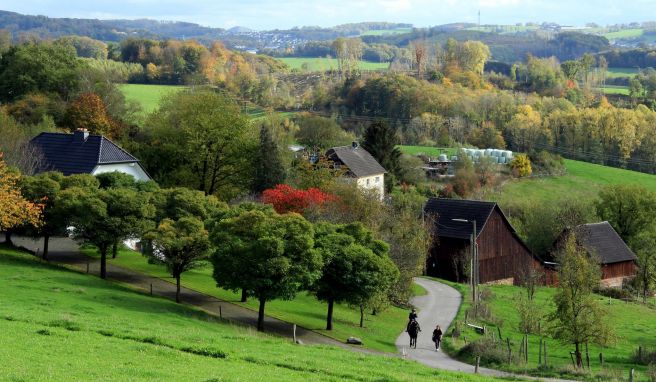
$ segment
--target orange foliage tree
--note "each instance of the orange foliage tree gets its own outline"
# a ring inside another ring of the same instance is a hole
[[[102,100],[97,94],[89,92],[82,94],[72,102],[67,111],[67,118],[69,125],[73,130],[82,129],[86,129],[92,134],[99,134],[114,137],[119,134],[119,124],[108,115],[106,107]]]
[[[0,153],[0,231],[5,231],[14,227],[27,224],[37,227],[42,224],[42,204],[31,202],[23,198],[18,183],[20,179],[20,174],[7,167],[2,157],[2,153]]]
[[[296,189],[288,185],[280,184],[275,187],[276,188],[265,190],[262,195],[264,204],[271,204],[276,211],[281,214],[289,212],[294,212],[302,214],[307,209],[311,207],[319,207],[328,202],[336,200],[336,196],[324,192],[316,188],[310,188],[306,190]]]

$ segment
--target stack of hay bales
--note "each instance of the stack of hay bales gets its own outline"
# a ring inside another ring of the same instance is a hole
[[[482,158],[489,157],[494,159],[492,160],[498,164],[509,164],[512,160],[513,156],[513,152],[508,150],[488,149],[477,149],[465,148],[461,150],[467,157],[475,163],[478,163]]]

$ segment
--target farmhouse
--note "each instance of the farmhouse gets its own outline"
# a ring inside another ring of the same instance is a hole
[[[355,180],[358,186],[363,189],[374,190],[379,196],[381,200],[384,198],[384,182],[386,171],[369,152],[359,146],[357,142],[353,142],[350,146],[333,147],[326,152],[326,158],[332,162],[335,168],[343,168],[347,170],[346,176]]]
[[[602,276],[601,285],[608,287],[621,287],[624,280],[636,275],[636,256],[608,222],[604,221],[599,223],[593,223],[580,225],[572,229],[565,229],[559,236],[554,243],[550,260],[555,261],[553,254],[558,250],[572,232],[574,233],[577,243],[581,247],[592,256],[597,256],[601,266]]]
[[[117,171],[131,175],[138,181],[146,181],[151,179],[136,158],[105,137],[98,135],[91,135],[85,130],[78,130],[71,134],[61,133],[42,133],[31,140],[31,144],[38,149],[43,158],[37,172],[58,171],[65,175],[78,174],[89,174],[96,175],[102,173]]]
[[[483,283],[500,283],[517,284],[530,268],[541,269],[541,262],[533,256],[496,203],[483,201],[431,198],[424,207],[424,215],[435,220],[436,236],[428,257],[426,270],[428,275],[456,281],[470,278],[465,269],[470,269],[471,237],[473,232],[475,238],[475,247],[477,255],[478,282]]]

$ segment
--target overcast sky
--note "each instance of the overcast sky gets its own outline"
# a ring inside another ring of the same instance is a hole
[[[10,0],[0,0],[0,9],[27,14],[36,14],[54,17],[99,18],[145,18],[194,22],[202,25],[227,28],[239,25],[255,29],[283,29],[295,26],[317,25],[326,27],[344,23],[368,21],[383,21],[411,23],[419,27],[462,21],[477,22],[477,11],[481,11],[482,24],[511,24],[530,21],[553,21],[565,25],[582,25],[590,21],[603,25],[656,19],[656,0],[419,0],[236,0]]]

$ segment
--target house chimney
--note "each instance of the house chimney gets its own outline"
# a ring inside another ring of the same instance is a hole
[[[353,141],[352,143],[352,147],[353,149],[357,149],[359,146],[359,145],[357,141]]]
[[[88,139],[89,133],[87,129],[86,129],[81,128],[74,131],[74,142],[84,142]]]

